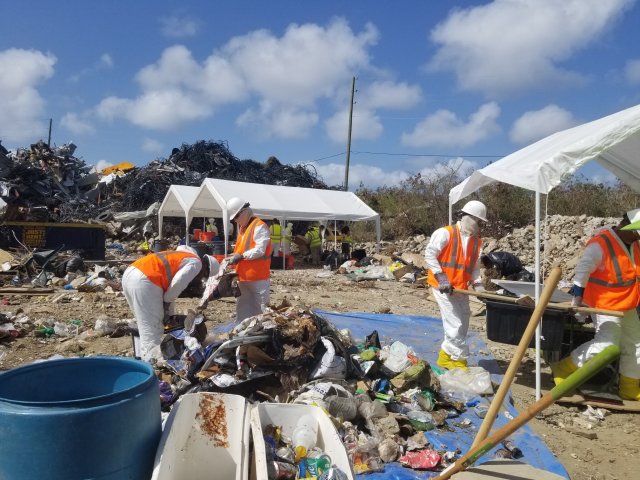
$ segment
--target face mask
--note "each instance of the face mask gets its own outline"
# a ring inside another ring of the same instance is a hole
[[[468,215],[464,215],[461,220],[461,231],[469,235],[476,235],[479,231],[479,224],[477,220],[473,217]]]

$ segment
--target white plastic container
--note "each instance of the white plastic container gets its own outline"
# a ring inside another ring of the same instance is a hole
[[[308,415],[315,419],[317,426],[317,440],[315,446],[321,449],[332,459],[332,463],[340,468],[346,475],[349,480],[354,480],[354,475],[345,448],[333,424],[329,418],[319,407],[306,405],[292,404],[262,403],[253,407],[250,414],[251,434],[254,445],[250,474],[251,480],[268,480],[267,464],[265,446],[263,435],[263,428],[270,424],[281,426],[283,435],[292,438],[297,423],[303,416]]]
[[[234,480],[244,480],[248,478],[249,470],[249,409],[245,397],[236,395],[202,392],[184,395],[173,408],[168,418],[157,450],[152,480],[201,480],[215,478]]]
[[[291,437],[292,443],[296,453],[296,460],[303,457],[314,447],[315,447],[317,442],[318,426],[316,418],[310,414],[305,414],[298,419],[295,428]]]

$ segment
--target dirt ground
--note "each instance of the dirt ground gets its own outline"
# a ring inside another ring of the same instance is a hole
[[[610,411],[606,418],[591,429],[587,429],[583,420],[584,407],[554,405],[531,421],[531,426],[563,464],[573,480],[606,480],[639,478],[640,466],[639,415]],[[340,312],[358,311],[439,316],[437,305],[429,299],[426,290],[412,285],[389,281],[352,282],[339,275],[328,278],[317,278],[318,270],[296,270],[272,274],[271,303],[278,304],[285,298],[294,305]],[[132,316],[124,298],[120,295],[101,293],[70,293],[67,298],[68,302],[52,303],[53,299],[62,291],[50,296],[0,296],[0,311],[15,313],[21,309],[32,321],[52,319],[59,321],[81,320],[83,329],[91,328],[100,314],[115,319],[126,319]],[[56,355],[70,356],[102,354],[132,356],[131,337],[110,338],[87,335],[84,340],[57,337],[41,338],[31,334],[9,341],[0,339],[0,371]],[[521,411],[535,401],[535,369],[534,352],[530,348],[511,390],[516,408]],[[488,341],[484,333],[485,320],[481,305],[475,304],[477,315],[473,317],[471,328],[479,331],[503,369],[507,368],[515,347]],[[231,320],[235,308],[233,299],[224,299],[210,304],[206,314],[210,324],[225,323]],[[550,368],[543,362],[543,390],[551,387]],[[196,303],[196,299],[178,299],[177,311],[185,310]]]

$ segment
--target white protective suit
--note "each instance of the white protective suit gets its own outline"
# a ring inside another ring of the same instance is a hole
[[[576,366],[581,367],[586,361],[602,351],[609,345],[615,345],[620,347],[621,353],[619,367],[619,373],[624,376],[636,379],[640,377],[640,322],[637,310],[633,309],[625,312],[623,318],[605,315],[595,315],[595,323],[596,331],[594,339],[581,345],[570,353],[572,360]],[[590,274],[598,269],[603,269],[604,252],[598,243],[591,243],[584,250],[575,270],[574,284],[585,289]],[[628,252],[628,247],[618,238],[614,236]]]
[[[466,360],[469,356],[469,351],[466,339],[469,325],[470,313],[469,298],[461,294],[444,294],[439,292],[437,288],[432,288],[432,292],[440,309],[444,332],[444,340],[441,348],[454,360]],[[450,233],[444,228],[440,228],[433,233],[426,248],[425,255],[427,266],[435,275],[443,271],[437,258],[450,240]],[[466,254],[471,236],[460,228],[461,224],[457,222],[460,232],[463,251]],[[479,259],[476,259],[475,266],[471,276],[471,284],[481,282]]]
[[[247,282],[239,281],[238,284],[241,294],[237,299],[236,310],[236,317],[239,322],[249,317],[262,313],[264,308],[269,305],[270,297],[270,279],[266,280],[252,281]],[[248,259],[264,257],[270,241],[270,231],[268,225],[264,224],[254,228],[253,238],[255,243],[255,247],[243,252],[243,258]]]
[[[122,279],[122,286],[123,292],[136,320],[140,336],[141,350],[141,358],[146,361],[162,358],[160,346],[164,331],[165,304],[170,304],[168,311],[172,313],[175,300],[198,274],[202,267],[201,259],[195,257],[189,257],[182,260],[178,270],[174,276],[168,289],[165,291],[160,287],[151,282],[142,271],[132,265],[127,268]]]

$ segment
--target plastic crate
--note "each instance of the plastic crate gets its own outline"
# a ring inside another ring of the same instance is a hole
[[[514,345],[518,345],[533,313],[533,308],[519,305],[486,300],[486,330],[488,339],[496,342]],[[560,351],[562,347],[564,328],[568,315],[565,311],[551,310],[546,310],[542,318],[541,349],[547,351]],[[535,348],[535,335],[529,346]]]

